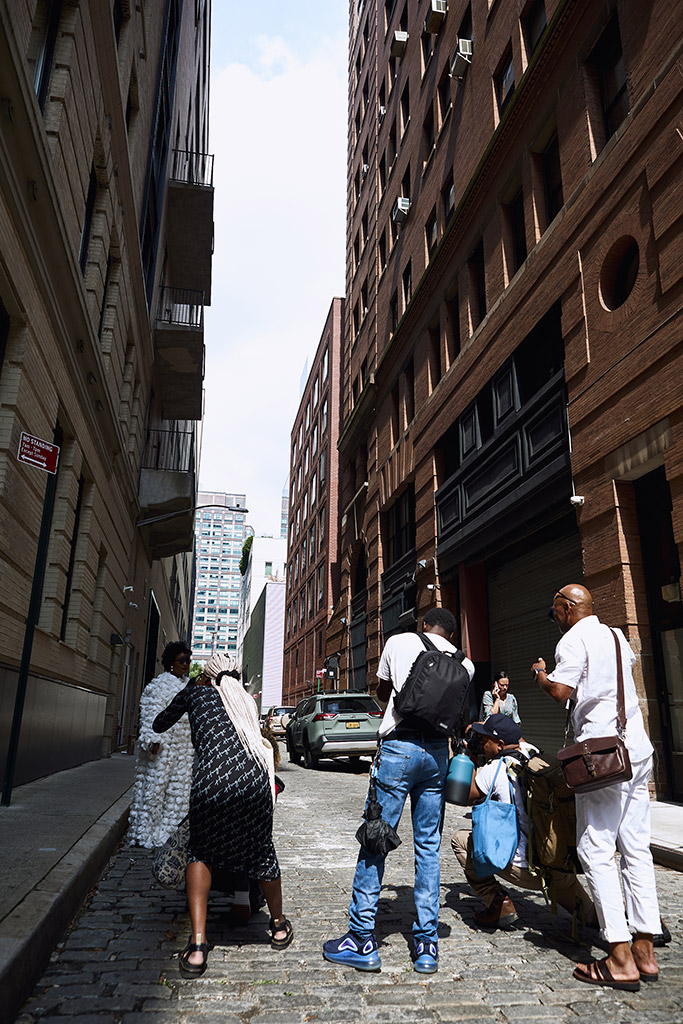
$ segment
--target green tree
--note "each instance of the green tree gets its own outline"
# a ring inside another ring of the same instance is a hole
[[[253,541],[253,536],[249,535],[245,540],[243,545],[241,559],[239,565],[240,572],[243,577],[246,572],[249,560],[249,555]]]

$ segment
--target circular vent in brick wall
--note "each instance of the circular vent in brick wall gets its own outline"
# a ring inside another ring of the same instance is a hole
[[[638,272],[640,259],[638,243],[631,235],[624,235],[614,243],[607,254],[603,263],[600,274],[600,298],[605,308],[611,311],[617,309],[623,305],[633,290]]]

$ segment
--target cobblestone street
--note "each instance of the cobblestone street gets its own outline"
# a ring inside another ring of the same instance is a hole
[[[365,974],[327,964],[321,956],[321,941],[346,931],[346,913],[358,847],[355,838],[367,784],[367,760],[356,770],[343,763],[322,762],[315,772],[288,765],[284,755],[281,773],[287,784],[276,811],[275,840],[283,875],[285,910],[295,928],[295,941],[284,953],[271,950],[266,932],[268,916],[264,909],[242,928],[228,928],[225,900],[212,898],[207,931],[213,946],[206,975],[198,980],[181,980],[176,960],[187,939],[189,924],[184,897],[161,889],[152,879],[150,854],[126,845],[120,849],[19,1016],[20,1024],[183,1024],[188,1021],[210,1024],[299,1024],[310,1021],[343,1024],[369,1020],[385,1023],[470,1021],[480,1024],[589,1020],[606,1024],[675,1023],[683,1021],[683,965],[679,959],[683,929],[681,873],[657,867],[660,906],[675,939],[659,952],[661,982],[643,986],[637,995],[593,988],[572,980],[573,962],[601,950],[578,947],[554,931],[553,922],[568,936],[569,917],[552,918],[541,897],[512,891],[519,918],[514,932],[481,932],[472,927],[475,902],[450,849],[450,834],[465,822],[456,808],[448,807],[443,842],[439,973],[426,978],[413,972],[409,952],[413,863],[409,815],[405,814],[399,829],[404,844],[388,858],[377,929],[383,966],[380,974]]]

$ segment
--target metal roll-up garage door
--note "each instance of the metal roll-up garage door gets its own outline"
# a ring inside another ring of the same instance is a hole
[[[560,635],[557,625],[547,616],[555,592],[565,584],[583,582],[580,536],[575,530],[556,539],[529,546],[525,552],[490,560],[487,565],[487,579],[491,673],[506,668],[510,679],[510,691],[517,697],[524,738],[538,746],[548,754],[555,754],[562,744],[565,720],[564,705],[557,703],[541,691],[530,671],[531,663],[541,656],[545,658],[550,671],[554,665],[554,651]]]

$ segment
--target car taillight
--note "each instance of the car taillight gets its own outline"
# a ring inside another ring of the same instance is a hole
[[[371,711],[367,714],[371,717],[382,717],[383,713],[381,710],[377,710],[379,711]]]
[[[315,722],[327,719],[333,719],[338,716],[336,714],[330,713],[319,713],[315,715],[313,721]]]

